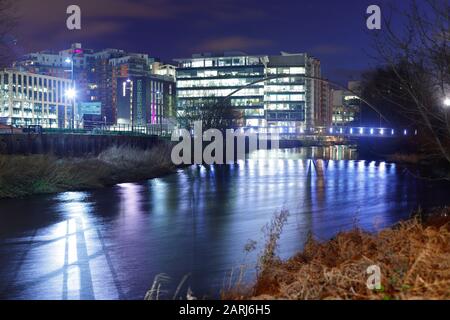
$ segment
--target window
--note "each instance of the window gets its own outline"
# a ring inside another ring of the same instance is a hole
[[[195,60],[193,61],[192,62],[192,67],[195,68],[204,67],[204,61],[202,60]]]

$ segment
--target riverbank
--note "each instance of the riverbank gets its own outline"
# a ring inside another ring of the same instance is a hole
[[[311,238],[306,243],[303,251],[286,261],[273,257],[270,261],[264,260],[264,264],[260,269],[256,282],[250,289],[237,288],[233,291],[225,293],[223,297],[227,299],[286,299],[290,300],[323,299],[450,299],[450,207],[433,212],[432,217],[422,220],[420,216],[406,222],[402,222],[391,228],[383,230],[376,234],[367,233],[357,229],[339,234],[329,241],[321,243]],[[367,288],[367,268],[374,265],[379,266],[381,273],[381,288],[372,290]]]
[[[176,168],[170,159],[171,147],[170,143],[161,143],[148,150],[123,146],[119,147],[111,147],[98,155],[74,158],[59,158],[49,155],[30,155],[26,156],[12,155],[0,155],[0,198],[15,198],[38,194],[54,193],[68,191],[94,189],[109,186],[123,182],[133,182],[153,178],[174,172]]]

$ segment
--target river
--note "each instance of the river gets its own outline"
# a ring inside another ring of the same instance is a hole
[[[284,209],[289,210],[289,216],[279,243],[279,255],[285,259],[301,249],[309,233],[318,239],[327,240],[338,232],[357,226],[372,231],[388,226],[408,217],[413,208],[449,204],[448,191],[440,184],[416,179],[396,164],[358,159],[355,151],[343,146],[338,147],[293,149],[254,152],[245,162],[224,166],[191,166],[174,174],[140,183],[125,183],[109,188],[83,192],[72,192],[0,201],[0,299],[142,299],[158,274],[166,274],[158,298],[172,298],[176,288],[183,277],[187,278],[180,291],[180,296],[185,297],[188,286],[198,298],[217,298],[220,290],[237,281],[240,265],[247,265],[244,280],[251,281],[254,274],[254,264],[264,242],[263,226],[269,222],[277,211]],[[247,253],[243,248],[252,241],[256,241],[256,249]]]

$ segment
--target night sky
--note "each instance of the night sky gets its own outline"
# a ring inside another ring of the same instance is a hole
[[[85,48],[118,48],[134,52],[144,52],[169,62],[174,58],[185,57],[197,52],[210,51],[238,50],[253,54],[276,54],[281,51],[294,52],[308,52],[321,59],[323,72],[326,77],[344,83],[348,80],[357,78],[358,74],[372,63],[370,56],[370,32],[366,27],[366,8],[372,4],[378,4],[382,9],[393,3],[400,6],[405,4],[406,0],[278,0],[271,1],[257,0],[81,0],[18,0],[17,4],[19,15],[19,24],[16,31],[17,44],[15,49],[18,54],[48,49],[57,50],[68,48],[72,42],[81,42]],[[72,4],[80,5],[82,12],[82,31],[69,31],[66,27],[66,7]]]

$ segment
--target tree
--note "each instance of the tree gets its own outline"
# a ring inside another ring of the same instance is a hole
[[[389,80],[381,86],[375,87],[375,93],[398,110],[397,114],[401,114],[403,120],[407,119],[418,128],[422,137],[427,140],[426,146],[428,154],[443,160],[450,164],[450,110],[443,105],[444,98],[450,96],[450,34],[449,23],[450,5],[447,0],[424,0],[419,3],[415,0],[411,0],[409,10],[395,20],[385,16],[382,29],[375,34],[374,41],[378,61],[382,66],[377,76]],[[391,13],[396,12],[393,7]]]
[[[378,111],[385,116],[388,121],[387,125],[394,128],[407,128],[415,125],[419,120],[414,109],[405,108],[404,106],[409,106],[414,103],[407,91],[399,82],[396,75],[390,67],[386,66],[382,66],[364,73],[362,77],[361,86],[361,97],[377,106]],[[374,112],[370,112],[369,107],[364,110],[365,114],[365,121],[371,121],[370,125],[375,125],[379,119],[378,113]],[[402,76],[406,75],[405,69],[407,65],[401,63],[395,67]]]
[[[10,61],[12,54],[8,39],[8,34],[12,31],[14,27],[16,22],[16,18],[13,13],[14,11],[14,4],[13,0],[0,0],[0,69],[8,65],[9,60]]]
[[[178,110],[178,122],[182,128],[192,129],[194,121],[202,121],[202,126],[205,131],[212,128],[223,131],[229,128],[234,128],[242,118],[242,113],[235,109],[231,106],[223,101],[210,100],[198,105],[193,105],[187,106],[180,110]]]

